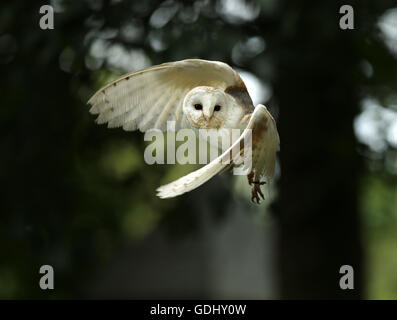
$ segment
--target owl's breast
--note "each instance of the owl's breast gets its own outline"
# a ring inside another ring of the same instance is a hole
[[[197,130],[199,138],[200,139],[209,143],[212,148],[215,148],[222,152],[226,151],[241,135],[243,131],[236,128],[232,129],[226,128],[222,128],[220,129],[201,129]]]

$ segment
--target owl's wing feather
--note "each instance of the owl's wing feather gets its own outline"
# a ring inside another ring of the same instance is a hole
[[[256,179],[259,179],[265,176],[269,182],[273,176],[276,157],[276,153],[279,149],[279,139],[274,120],[264,105],[258,105],[255,109],[251,116],[247,126],[242,135],[235,141],[231,147],[218,157],[205,166],[193,172],[157,189],[157,195],[161,198],[171,198],[193,190],[201,185],[230,165],[225,159],[229,159],[233,149],[240,146],[242,142],[248,134],[252,133],[252,160],[250,168],[246,168],[248,172],[253,171]]]
[[[108,123],[108,127],[122,127],[126,130],[130,131],[138,129],[143,132],[151,128],[155,128],[165,131],[167,127],[167,120],[176,120],[176,130],[188,127],[188,122],[182,111],[183,102],[184,98],[189,91],[198,86],[209,86],[225,90],[229,88],[241,88],[241,92],[246,92],[245,86],[239,75],[228,65],[221,62],[196,59],[189,59],[180,61],[166,63],[125,75],[107,85],[94,94],[88,102],[92,106],[90,112],[98,115],[97,121],[99,124]]]
[[[268,183],[274,176],[276,160],[276,154],[280,149],[280,141],[275,120],[268,111],[264,105],[258,105],[255,109],[262,112],[258,116],[252,129],[252,170],[254,174],[254,180],[259,181],[265,176]]]

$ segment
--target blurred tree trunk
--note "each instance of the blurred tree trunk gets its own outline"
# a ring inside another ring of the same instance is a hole
[[[356,155],[354,134],[352,123],[359,106],[357,72],[359,60],[354,47],[355,31],[339,29],[339,8],[337,4],[312,3],[308,6],[303,6],[298,11],[290,1],[284,10],[280,31],[281,35],[278,40],[277,77],[274,82],[274,89],[280,109],[279,125],[281,142],[281,161],[282,175],[280,183],[280,197],[274,208],[279,226],[279,261],[281,299],[338,299],[361,298],[363,294],[363,254],[361,244],[361,226],[357,203],[358,177],[362,160]],[[341,265],[351,265],[354,269],[354,290],[342,290],[339,286]]]

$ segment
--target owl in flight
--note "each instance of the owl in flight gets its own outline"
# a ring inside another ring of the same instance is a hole
[[[280,143],[275,121],[264,105],[254,107],[245,85],[238,73],[228,65],[221,62],[196,59],[188,59],[180,61],[165,63],[125,75],[107,85],[94,94],[88,102],[91,106],[90,113],[98,115],[97,124],[107,123],[109,128],[120,127],[128,131],[139,130],[143,132],[153,128],[167,131],[167,121],[175,121],[175,130],[186,128],[196,129],[214,129],[222,132],[233,129],[239,129],[244,130],[241,136],[222,154],[203,167],[173,182],[158,188],[158,196],[162,198],[174,197],[190,191],[198,187],[229,166],[224,160],[231,152],[233,148],[240,148],[240,144],[249,131],[252,136],[251,165],[247,176],[249,184],[252,185],[252,201],[260,202],[260,197],[264,198],[260,186],[271,180],[274,174],[276,155]]]

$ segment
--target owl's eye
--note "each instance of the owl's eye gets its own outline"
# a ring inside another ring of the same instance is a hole
[[[216,105],[214,108],[214,111],[220,111],[221,107],[220,105]]]
[[[202,110],[202,105],[200,104],[195,104],[194,107],[196,110]]]

